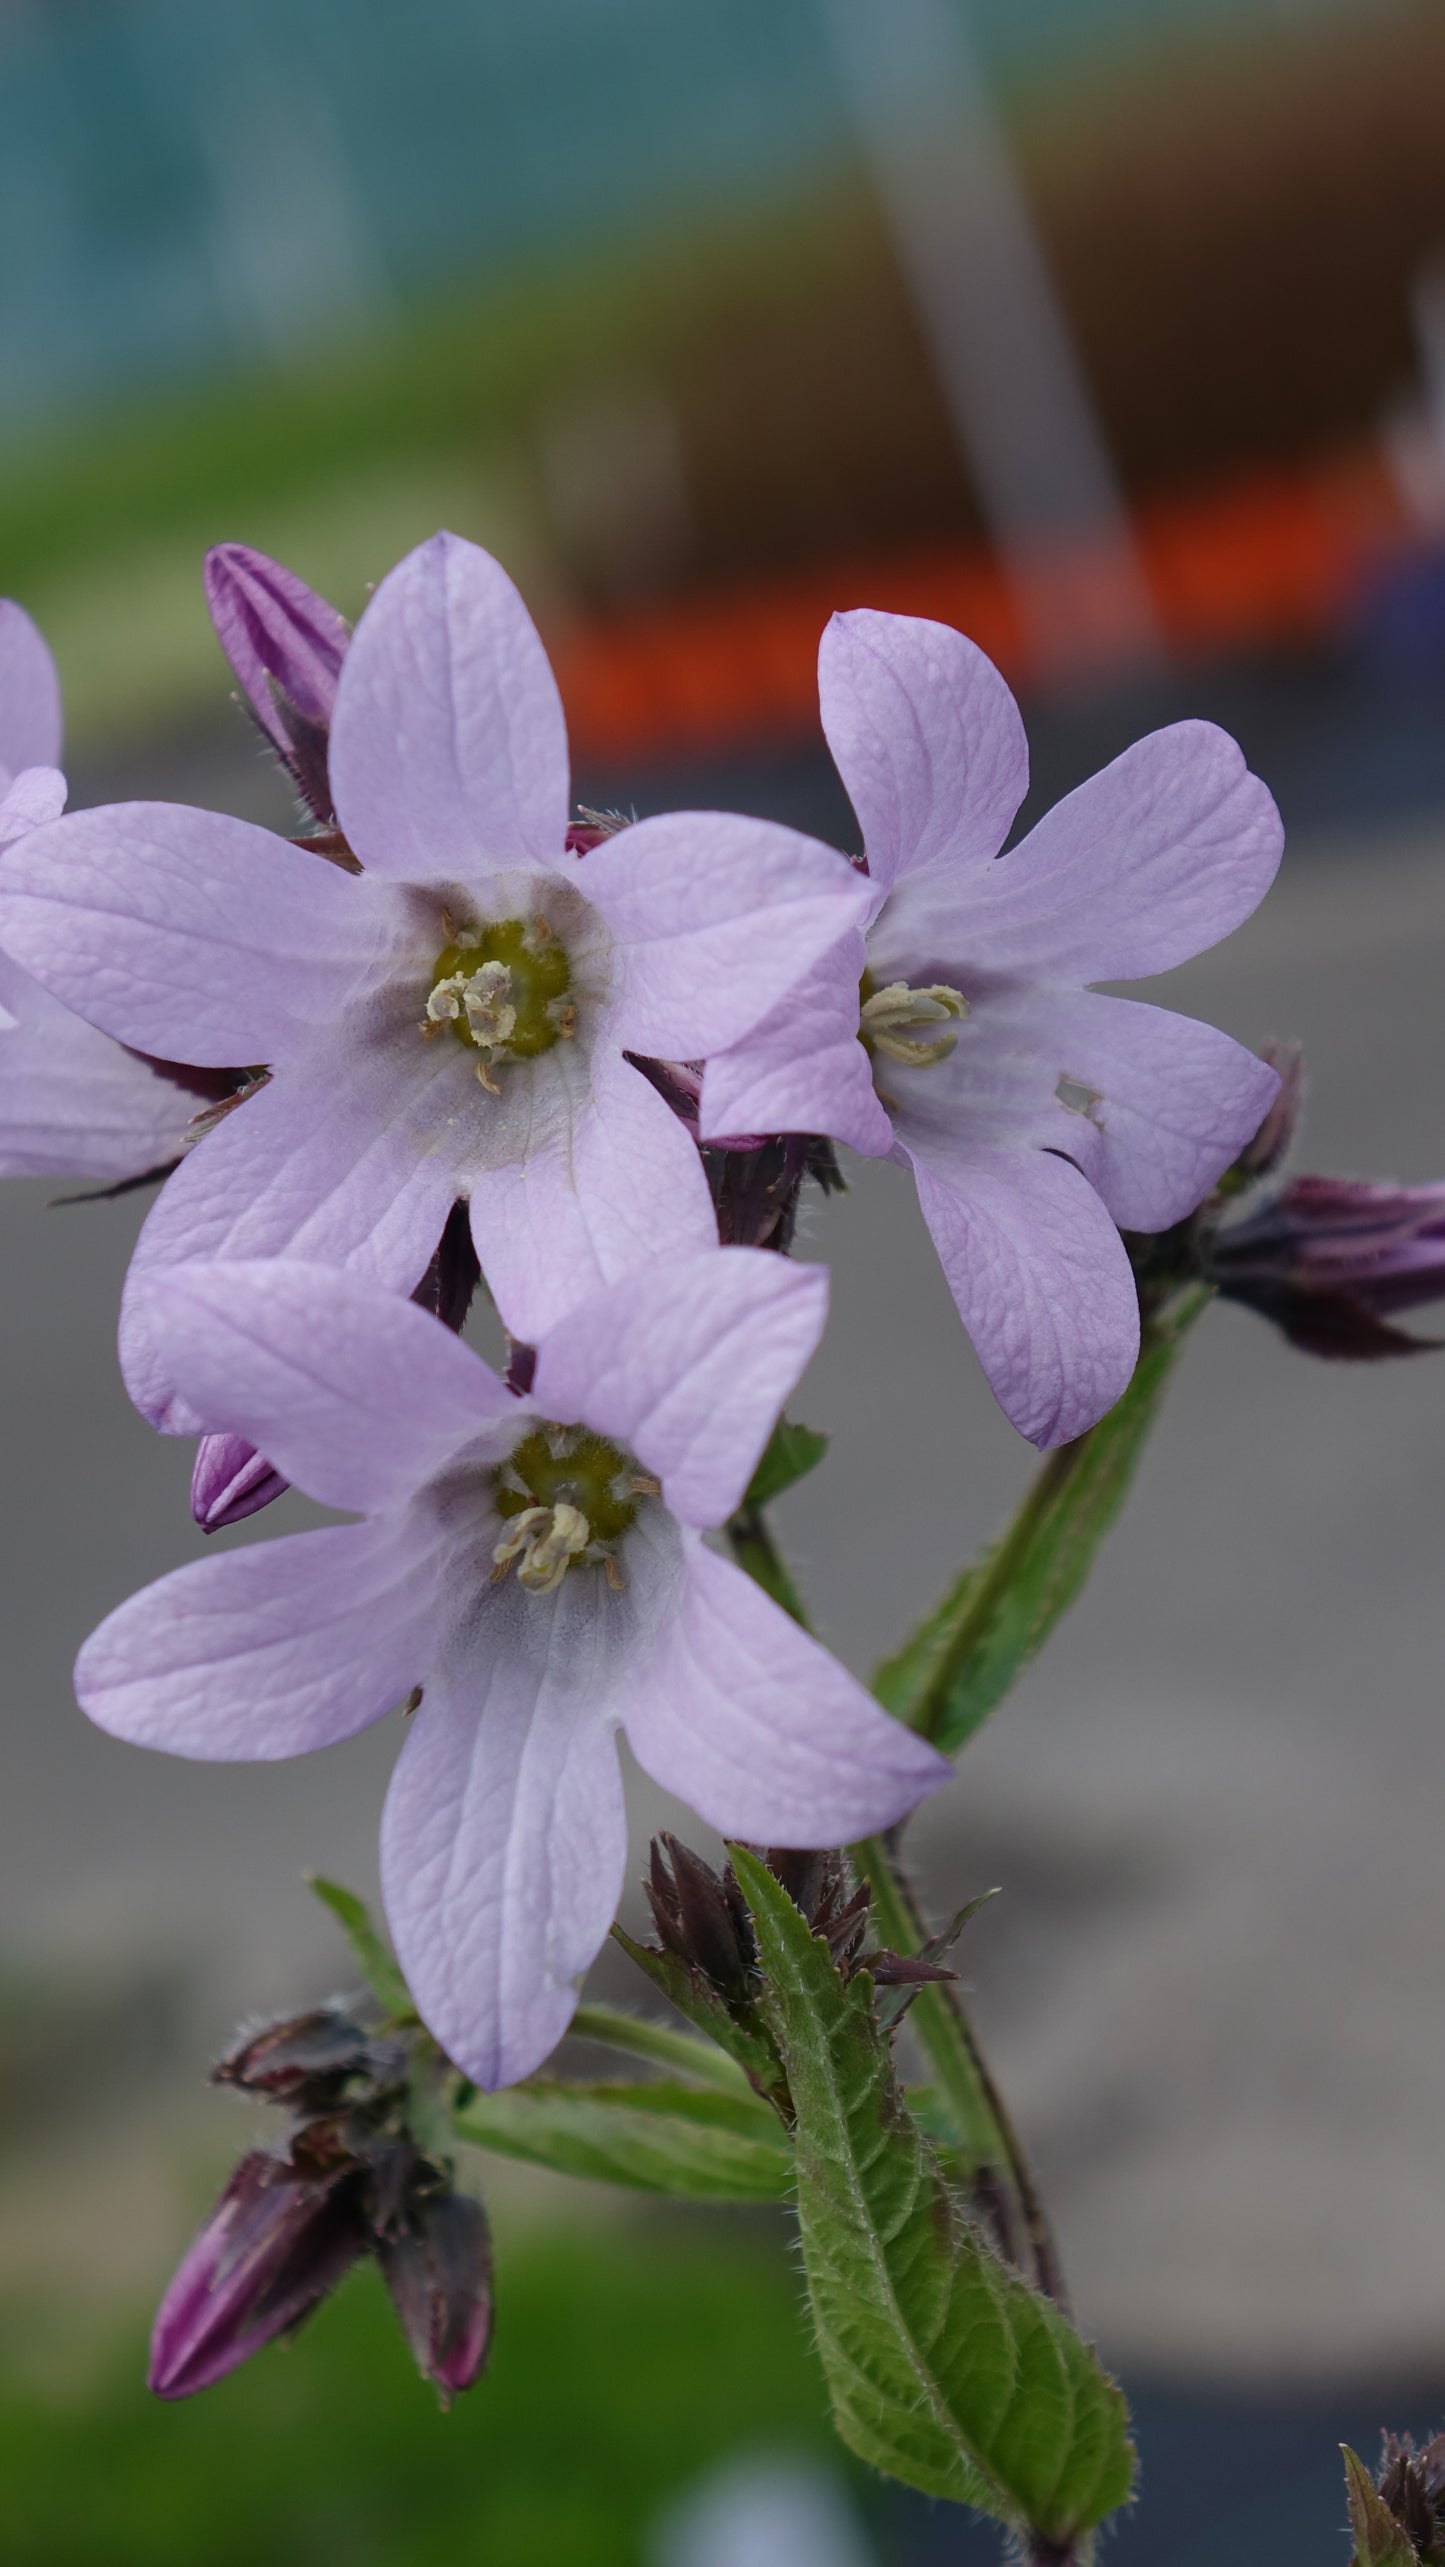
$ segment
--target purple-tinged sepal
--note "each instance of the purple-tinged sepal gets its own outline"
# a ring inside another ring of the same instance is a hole
[[[1284,1160],[1293,1144],[1304,1102],[1305,1074],[1303,1050],[1299,1042],[1270,1039],[1259,1046],[1259,1057],[1277,1074],[1280,1084],[1255,1134],[1221,1181],[1221,1190],[1230,1191],[1240,1184],[1272,1175]]]
[[[493,2308],[489,2230],[481,2204],[441,2181],[429,2187],[423,2180],[413,2184],[392,2232],[379,2234],[375,2252],[401,2326],[421,2374],[433,2383],[444,2406],[477,2381],[484,2367],[491,2339]]]
[[[328,827],[336,819],[327,768],[327,749],[337,684],[351,632],[343,616],[287,568],[247,545],[228,543],[211,548],[204,566],[205,592],[214,627],[256,718],[316,819]]]
[[[191,1484],[191,1509],[195,1522],[208,1534],[237,1523],[261,1510],[285,1493],[289,1484],[241,1435],[220,1433],[203,1436],[199,1441]]]
[[[1392,1324],[1398,1314],[1445,1298],[1445,1185],[1395,1186],[1306,1174],[1214,1230],[1205,1249],[1205,1274],[1223,1296],[1243,1303],[1272,1321],[1301,1350],[1332,1359],[1374,1359],[1426,1351],[1443,1341],[1414,1335]]]
[[[213,2385],[274,2339],[298,2327],[366,2251],[368,2238],[360,2207],[358,2171],[348,2165],[315,2171],[294,2165],[289,2157],[258,2148],[242,2158],[163,2297],[151,2339],[148,2385],[157,2396],[176,2400]]]

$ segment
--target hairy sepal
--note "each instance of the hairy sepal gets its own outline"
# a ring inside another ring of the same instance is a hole
[[[1350,2567],[1417,2567],[1417,2551],[1404,2529],[1385,2505],[1363,2460],[1347,2445],[1342,2445],[1349,2521],[1355,2545]]]

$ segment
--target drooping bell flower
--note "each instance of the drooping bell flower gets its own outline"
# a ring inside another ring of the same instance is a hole
[[[309,1495],[364,1519],[193,1562],[120,1606],[82,1649],[75,1676],[81,1706],[112,1735],[195,1758],[247,1761],[293,1756],[353,1734],[420,1690],[387,1801],[382,1840],[383,1891],[398,1956],[420,2013],[443,2050],[481,2086],[526,2076],[566,2032],[581,1980],[613,1920],[626,1856],[618,1729],[646,1770],[720,1829],[752,1841],[829,1846],[893,1823],[946,1776],[948,1768],[703,1537],[737,1507],[783,1402],[820,1336],[826,1307],[826,1275],[758,1250],[716,1248],[656,1264],[595,1295],[541,1336],[530,1391],[520,1397],[431,1315],[360,1277],[287,1261],[189,1266],[148,1276],[140,1289],[181,1391],[213,1432],[240,1434]]]
[[[965,637],[938,623],[863,610],[833,617],[819,653],[823,726],[864,833],[869,911],[779,1009],[706,1065],[700,1111],[701,1137],[741,1130],[821,1133],[910,1168],[956,1304],[1000,1404],[1022,1433],[1043,1447],[1075,1438],[1119,1398],[1138,1356],[1138,1300],[1119,1230],[1162,1231],[1195,1207],[1259,1125],[1279,1082],[1272,1068],[1213,1027],[1087,986],[1161,972],[1214,944],[1253,911],[1275,875],[1283,837],[1274,803],[1228,736],[1207,723],[1187,722],[1145,738],[1054,808],[1008,853],[998,854],[1027,789],[1027,752],[1019,710],[997,670]]]
[[[51,990],[117,1038],[144,1050],[271,1070],[189,1153],[143,1230],[131,1281],[182,1258],[292,1255],[356,1267],[407,1293],[424,1273],[454,1199],[468,1199],[478,1256],[510,1335],[531,1344],[588,1290],[718,1234],[695,1143],[630,1055],[702,1060],[773,1011],[866,907],[867,887],[832,852],[784,827],[708,812],[646,819],[583,854],[568,851],[568,762],[561,705],[541,643],[509,579],[478,548],[441,534],[385,579],[356,628],[337,680],[327,759],[337,818],[360,877],[239,820],[162,805],[126,805],[74,815],[22,840],[0,864],[0,938]],[[136,1404],[167,1431],[196,1432],[130,1289],[122,1319],[122,1362]]]

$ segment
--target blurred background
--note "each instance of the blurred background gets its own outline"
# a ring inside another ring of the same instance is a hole
[[[1313,1074],[1300,1166],[1420,1180],[1445,1176],[1445,22],[1434,0],[526,0],[0,1],[0,586],[37,616],[61,662],[74,800],[167,795],[290,825],[207,626],[197,572],[206,545],[235,537],[279,554],[351,615],[398,554],[443,523],[492,547],[523,586],[556,657],[583,801],[639,810],[717,800],[855,841],[816,727],[815,646],[829,611],[864,603],[953,621],[995,655],[1024,699],[1035,759],[1028,818],[1142,731],[1190,712],[1226,722],[1281,800],[1291,842],[1277,893],[1231,944],[1150,991],[1252,1040],[1302,1036]],[[1336,2443],[1438,2425],[1445,2402],[1445,2070],[1438,1914],[1445,1370],[1311,1365],[1240,1310],[1202,1328],[1091,1592],[918,1832],[937,1909],[1001,1883],[965,1952],[979,2016],[1056,2210],[1078,2307],[1136,2402],[1143,2493],[1109,2555],[1150,2567],[1344,2559]],[[43,1185],[4,1191],[7,1684],[0,1717],[0,2555],[25,2567],[488,2560],[498,2567],[904,2567],[993,2557],[994,2536],[853,2476],[828,2440],[782,2227],[741,2213],[696,2220],[493,2165],[501,2315],[492,2377],[448,2419],[433,2412],[369,2279],[352,2282],[299,2342],[184,2410],[149,2405],[140,2384],[148,2310],[250,2124],[199,2081],[237,2015],[346,1984],[345,1958],[301,1878],[313,1866],[368,1890],[393,1725],[323,1758],[263,1772],[189,1768],[111,1746],[73,1709],[69,1659],[103,1610],[201,1545],[184,1509],[189,1453],[148,1436],[114,1378],[113,1310],[139,1206],[50,1209]],[[826,1632],[865,1671],[1009,1508],[1029,1465],[978,1377],[902,1179],[855,1165],[845,1199],[807,1214],[802,1245],[834,1266],[835,1325],[795,1406],[835,1438],[829,1463],[780,1510]],[[666,1809],[639,1783],[635,1852]]]

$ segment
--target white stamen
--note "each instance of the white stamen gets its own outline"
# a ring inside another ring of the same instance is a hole
[[[498,959],[485,962],[465,980],[463,997],[468,1026],[474,1040],[482,1047],[500,1047],[506,1044],[515,1028],[517,1011],[511,1001],[512,977],[509,967]]]
[[[952,1031],[930,1040],[907,1034],[904,1028],[961,1019],[969,1012],[963,995],[948,985],[931,985],[918,989],[898,981],[874,993],[864,1001],[860,1013],[860,1030],[879,1052],[904,1066],[928,1067],[948,1058],[958,1039]]]
[[[592,1539],[589,1520],[573,1506],[561,1501],[555,1507],[533,1506],[516,1515],[494,1547],[495,1574],[504,1577],[513,1560],[519,1560],[518,1581],[530,1592],[542,1596],[557,1589],[568,1568]]]

